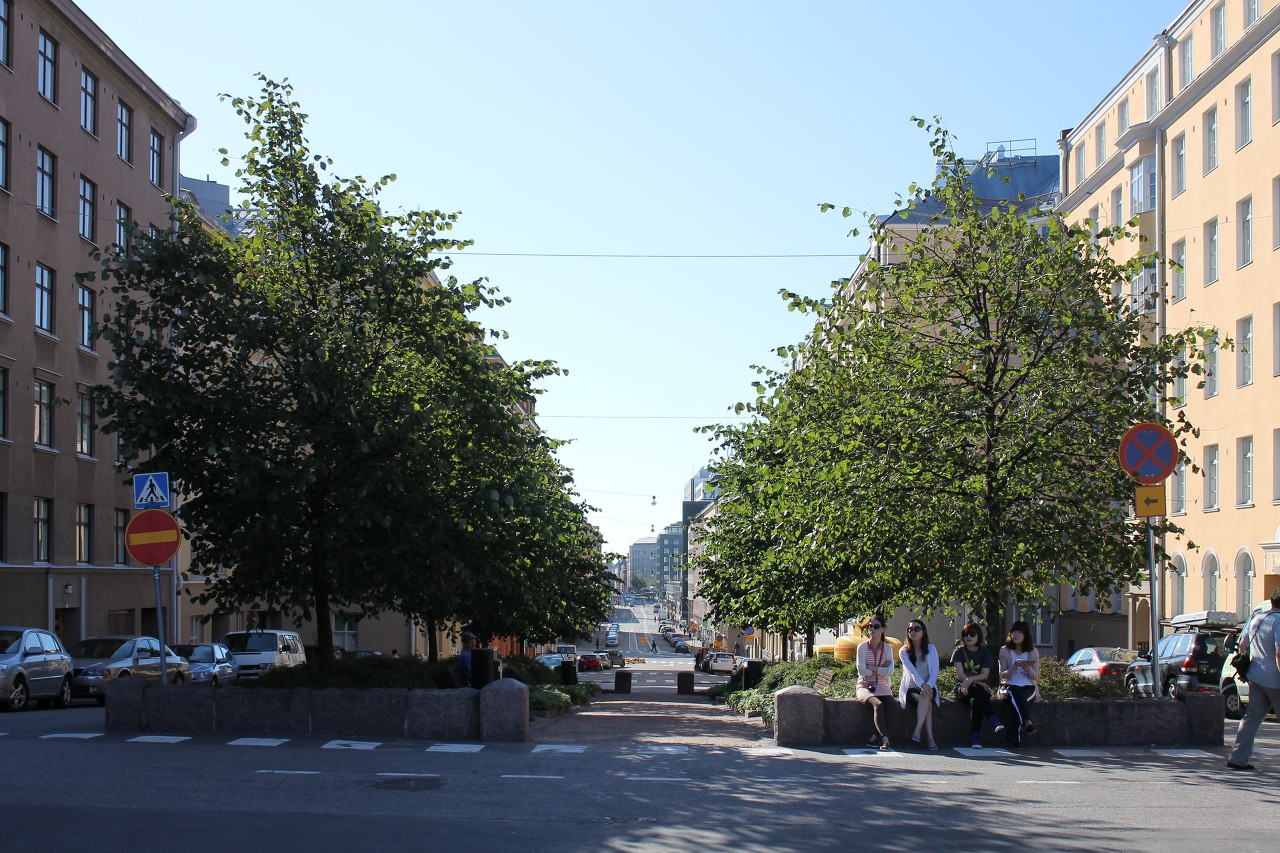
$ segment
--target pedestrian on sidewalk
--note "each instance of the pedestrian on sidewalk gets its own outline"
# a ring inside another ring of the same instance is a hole
[[[977,623],[969,622],[964,625],[961,632],[961,645],[956,648],[951,658],[951,663],[955,668],[958,682],[955,691],[956,700],[970,705],[971,727],[971,748],[982,749],[980,734],[983,720],[989,720],[995,733],[1000,734],[1005,727],[992,712],[991,693],[988,681],[993,664],[992,652],[983,644],[983,631]]]
[[[941,703],[937,688],[937,679],[939,671],[939,659],[936,647],[930,643],[926,626],[921,620],[912,619],[907,629],[907,641],[898,652],[904,670],[899,691],[899,704],[905,710],[909,705],[916,709],[916,725],[911,741],[919,746],[923,734],[927,739],[928,749],[935,751],[939,748],[934,738],[932,721],[933,709]]]
[[[892,651],[885,640],[883,619],[872,616],[866,627],[868,639],[859,646],[856,653],[859,678],[855,697],[858,702],[870,705],[876,733],[867,745],[886,751],[890,749],[890,743],[884,702],[892,698],[890,680],[894,667]]]
[[[1034,733],[1035,727],[1030,715],[1029,706],[1037,691],[1039,654],[1033,643],[1029,623],[1019,619],[1013,623],[999,654],[1002,688],[1013,710],[1013,718],[1006,730],[1006,736],[1012,749],[1020,749],[1022,735]]]
[[[1277,641],[1277,630],[1280,625],[1280,587],[1270,595],[1271,610],[1255,615],[1250,621],[1240,646],[1249,649],[1251,660],[1246,677],[1249,687],[1249,699],[1247,711],[1238,728],[1234,747],[1227,761],[1227,768],[1234,770],[1253,770],[1254,766],[1251,762],[1255,737],[1268,712],[1272,710],[1280,714],[1280,645]]]

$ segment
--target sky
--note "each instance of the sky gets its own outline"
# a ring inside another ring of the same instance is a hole
[[[506,360],[552,359],[568,374],[543,382],[537,419],[547,434],[570,442],[559,451],[612,552],[679,520],[683,487],[716,449],[698,426],[738,421],[733,406],[753,399],[757,365],[783,367],[774,350],[805,338],[811,323],[779,298],[782,288],[817,298],[853,271],[866,242],[849,234],[858,221],[818,210],[823,202],[884,214],[911,183],[933,178],[927,136],[909,119],[940,115],[964,157],[977,157],[1002,140],[1029,140],[1038,154],[1055,154],[1059,136],[1104,98],[1186,5],[1185,0],[1077,0],[1073,3],[987,2],[560,2],[254,0],[153,3],[134,0],[78,0],[80,6],[132,60],[199,121],[181,148],[182,173],[235,186],[234,159],[246,149],[243,126],[219,95],[256,95],[256,73],[291,81],[305,114],[312,151],[332,157],[336,175],[398,176],[383,197],[388,208],[458,211],[457,237],[476,241],[448,271],[463,281],[485,277],[513,302],[478,319],[510,335],[499,346]],[[222,167],[221,147],[232,154],[233,168]]]

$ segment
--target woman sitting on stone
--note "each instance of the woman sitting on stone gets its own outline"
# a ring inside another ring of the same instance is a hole
[[[899,690],[899,703],[905,709],[909,706],[916,708],[916,725],[911,741],[919,746],[923,732],[926,737],[929,750],[937,751],[938,746],[934,739],[932,720],[933,708],[940,704],[940,697],[937,690],[939,663],[937,649],[930,643],[926,627],[921,620],[912,619],[907,630],[907,641],[898,652],[904,671]]]
[[[890,682],[894,667],[892,650],[885,641],[883,619],[872,617],[865,628],[869,639],[858,647],[856,655],[859,677],[856,693],[856,701],[871,705],[876,732],[867,745],[886,751],[890,749],[884,705],[884,701],[892,698]]]

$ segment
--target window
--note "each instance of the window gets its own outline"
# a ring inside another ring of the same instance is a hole
[[[333,638],[335,647],[348,651],[354,651],[358,649],[358,634],[359,614],[334,613],[334,625]]]
[[[0,64],[11,67],[11,17],[12,13],[10,0],[0,0]]]
[[[1159,70],[1156,68],[1149,72],[1146,77],[1146,96],[1147,110],[1146,117],[1148,121],[1153,121],[1161,106]]]
[[[8,315],[9,267],[8,263],[9,255],[9,250],[8,245],[0,242],[0,315]]]
[[[1179,555],[1174,558],[1171,567],[1171,587],[1170,591],[1171,599],[1171,613],[1179,614],[1185,611],[1185,591],[1186,567],[1183,558]]]
[[[1129,102],[1127,97],[1120,101],[1117,108],[1118,126],[1118,134],[1122,135],[1130,128],[1130,123]]]
[[[1192,33],[1187,33],[1179,43],[1180,91],[1185,89],[1195,80],[1194,63],[1194,43]]]
[[[1237,485],[1236,506],[1253,505],[1253,439],[1251,435],[1237,439]]]
[[[92,395],[83,391],[78,394],[77,401],[77,423],[76,452],[81,455],[91,457],[93,456],[93,449],[95,421]]]
[[[1204,285],[1209,285],[1218,280],[1218,222],[1215,218],[1204,224],[1203,230],[1204,274]]]
[[[1207,174],[1217,168],[1217,116],[1216,107],[1205,112],[1203,116],[1204,130],[1204,173]]]
[[[1172,142],[1172,163],[1173,195],[1177,196],[1186,190],[1186,143],[1185,134],[1180,134]]]
[[[37,89],[40,95],[53,103],[57,104],[57,60],[58,44],[44,31],[40,30],[38,39],[37,78]]]
[[[1206,342],[1204,352],[1203,378],[1204,394],[1206,398],[1216,396],[1218,392],[1218,374],[1219,346],[1216,334]]]
[[[1238,580],[1238,590],[1237,613],[1240,619],[1247,619],[1251,613],[1254,590],[1255,570],[1251,555],[1246,552],[1239,554],[1236,563],[1236,573]]]
[[[116,243],[123,248],[127,250],[130,245],[130,229],[132,218],[132,213],[130,208],[122,203],[116,202]]]
[[[46,498],[36,497],[33,501],[33,558],[35,562],[50,562],[51,558],[50,538],[51,534],[51,501]]]
[[[1251,263],[1253,259],[1252,242],[1252,197],[1247,197],[1236,204],[1237,258],[1237,268],[1242,267]]]
[[[1186,461],[1179,461],[1174,470],[1171,480],[1170,514],[1184,514],[1186,510]]]
[[[1259,0],[1245,0],[1244,7],[1244,27],[1247,28],[1253,24],[1258,20],[1260,12],[1260,5]]]
[[[1135,215],[1154,210],[1156,206],[1158,194],[1158,189],[1154,155],[1150,155],[1137,161],[1130,169],[1130,202],[1131,214]]]
[[[54,330],[54,286],[55,276],[54,271],[38,262],[35,266],[35,323],[37,328],[51,334]]]
[[[1253,317],[1249,316],[1238,320],[1236,326],[1237,378],[1238,388],[1253,384]]]
[[[1096,168],[1101,168],[1105,161],[1107,156],[1106,122],[1104,121],[1098,124],[1095,134],[1096,152]]]
[[[1187,381],[1186,376],[1175,376],[1173,380],[1171,394],[1171,403],[1175,408],[1186,404],[1186,391]],[[1186,362],[1186,352],[1184,348],[1176,357],[1174,366],[1179,369],[1185,368]]]
[[[0,118],[0,188],[7,191],[10,187],[9,178],[9,164],[10,160],[9,153],[10,124],[6,121]]]
[[[51,383],[36,379],[33,384],[34,428],[33,432],[35,444],[45,447],[52,447],[53,437],[53,409],[54,387]]]
[[[1087,219],[1088,227],[1095,242],[1096,242],[1100,229],[1099,221],[1100,213],[1099,207],[1095,205],[1089,211]]]
[[[149,151],[149,173],[150,181],[159,188],[163,186],[162,176],[163,158],[163,137],[153,129],[150,134]]]
[[[1218,445],[1206,445],[1204,453],[1204,506],[1206,510],[1218,508]]]
[[[128,557],[126,546],[125,534],[129,521],[129,510],[116,507],[114,511],[114,524],[113,551],[114,563],[118,565],[127,565]]]
[[[97,104],[98,80],[95,75],[83,67],[81,73],[80,112],[80,123],[84,130],[96,136],[98,131]]]
[[[1132,310],[1139,313],[1154,313],[1157,307],[1156,266],[1147,266],[1135,274],[1130,281],[1130,298]]]
[[[92,338],[95,304],[96,299],[94,291],[86,285],[78,285],[79,331],[79,345],[87,348],[91,347],[93,342]]]
[[[1113,189],[1111,199],[1111,224],[1113,227],[1121,225],[1124,221],[1123,210],[1123,187],[1120,186]]]
[[[1172,299],[1176,302],[1186,297],[1186,243],[1185,239],[1175,242],[1172,248],[1172,255],[1173,267],[1171,272],[1172,278]]]
[[[133,111],[124,101],[118,101],[117,108],[117,151],[118,157],[128,163],[132,163],[133,159],[132,152],[132,131]]]
[[[1225,2],[1219,2],[1210,12],[1211,40],[1211,60],[1216,59],[1226,48],[1226,25]]]
[[[1272,501],[1280,503],[1280,427],[1273,431],[1273,494]]]
[[[1273,375],[1280,376],[1280,303],[1275,303],[1272,307],[1273,331]]]
[[[1211,553],[1204,558],[1203,569],[1205,577],[1205,610],[1218,610],[1220,577],[1219,565],[1215,555]],[[1190,637],[1185,634],[1181,636]]]
[[[78,226],[80,236],[91,243],[96,243],[96,225],[95,208],[96,186],[93,182],[81,175],[80,182]]]
[[[85,504],[77,504],[75,520],[75,559],[77,563],[91,563],[91,534],[92,506]]]
[[[1235,87],[1236,146],[1238,150],[1250,142],[1252,138],[1251,103],[1251,79],[1247,78]]]
[[[56,158],[53,154],[42,147],[37,147],[37,171],[36,204],[38,211],[52,218],[56,218],[55,194],[56,188]]]
[[[1272,182],[1273,203],[1272,207],[1273,233],[1273,249],[1280,249],[1280,177],[1275,177]]]
[[[8,391],[9,385],[8,378],[9,374],[7,368],[0,368],[0,438],[8,438]]]
[[[1083,143],[1075,148],[1075,178],[1077,186],[1083,183],[1085,175],[1085,151]]]

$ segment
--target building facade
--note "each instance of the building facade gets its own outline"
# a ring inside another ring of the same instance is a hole
[[[155,632],[159,623],[151,569],[133,564],[124,549],[124,530],[134,510],[127,474],[115,470],[115,441],[98,429],[90,395],[92,386],[109,381],[109,350],[91,337],[93,321],[112,307],[100,281],[78,283],[75,274],[98,269],[89,253],[128,239],[129,225],[162,230],[169,225],[170,207],[163,194],[177,191],[181,140],[195,129],[195,119],[138,67],[70,0],[0,0],[0,57],[3,98],[0,102],[0,623],[52,627],[67,644],[94,633]],[[168,637],[176,636],[176,582],[171,568],[162,573],[162,593]]]
[[[1280,584],[1280,409],[1274,404],[1280,389],[1280,292],[1274,285],[1280,269],[1280,5],[1272,0],[1197,0],[1157,36],[1122,80],[1061,139],[1064,197],[1060,208],[1070,222],[1106,225],[1132,221],[1146,252],[1157,251],[1169,261],[1122,285],[1161,330],[1207,325],[1217,336],[1205,349],[1204,374],[1169,388],[1164,404],[1170,417],[1186,416],[1200,431],[1184,448],[1191,463],[1180,465],[1166,485],[1169,514],[1187,532],[1164,543],[1172,557],[1161,573],[1157,593],[1161,621],[1188,610],[1227,611],[1242,617]],[[1150,635],[1149,590],[1145,585],[1130,591],[1135,617],[1130,622],[1130,646]],[[1131,240],[1121,253],[1138,252],[1139,243]]]

